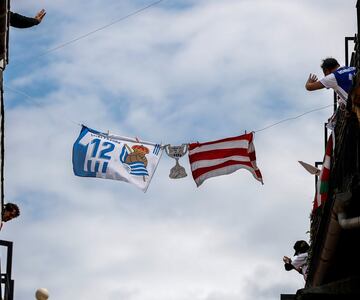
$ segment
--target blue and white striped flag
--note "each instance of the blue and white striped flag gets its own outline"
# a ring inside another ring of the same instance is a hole
[[[134,139],[105,134],[83,126],[79,136],[75,142],[73,148],[73,169],[75,175],[83,177],[95,177],[109,179],[119,180],[131,183],[135,185],[145,192],[147,189],[154,174],[161,157],[163,149],[160,144],[146,142],[136,141]]]

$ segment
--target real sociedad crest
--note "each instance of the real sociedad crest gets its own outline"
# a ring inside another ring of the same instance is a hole
[[[167,145],[165,148],[166,152],[168,156],[175,159],[176,160],[176,164],[175,165],[170,171],[169,177],[173,179],[179,179],[187,176],[185,169],[185,168],[180,165],[178,161],[181,157],[185,155],[188,149],[188,148],[187,144],[183,144],[180,146],[175,146]]]
[[[122,149],[120,156],[120,160],[124,165],[130,174],[137,176],[143,176],[144,182],[145,180],[145,176],[149,176],[147,169],[148,160],[147,160],[146,156],[149,152],[148,148],[142,145],[135,145],[130,148],[127,144],[125,144]]]

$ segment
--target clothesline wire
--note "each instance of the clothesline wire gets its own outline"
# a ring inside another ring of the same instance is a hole
[[[329,104],[331,105],[328,105],[313,109],[305,112],[301,114],[294,117],[290,117],[279,121],[269,125],[261,129],[256,130],[254,131],[255,133],[263,131],[271,128],[277,125],[288,121],[297,119],[305,115],[309,114],[313,112],[319,111],[329,107],[333,106],[333,104]]]
[[[6,85],[3,85],[5,88],[7,90],[20,95],[25,96],[24,100],[28,103],[31,104],[33,104],[38,107],[41,107],[41,103],[38,102],[35,98],[24,92],[17,89],[12,88]],[[51,114],[52,113],[47,112],[46,113],[50,118],[55,119],[60,119],[59,117]],[[74,121],[70,119],[65,119],[68,121],[77,125],[81,126],[82,125],[78,122]],[[61,118],[62,120],[64,119],[62,118]]]
[[[333,106],[333,104],[329,104],[331,105],[328,105],[309,110],[296,116],[287,118],[276,122],[272,124],[268,125],[263,128],[256,130],[252,131],[255,133],[261,132],[271,128],[282,123],[294,120],[299,118],[305,115],[318,111],[323,110],[329,107]],[[10,91],[17,93],[26,97],[25,101],[29,103],[36,104],[34,105],[40,106],[41,104],[37,102],[35,98],[24,92],[17,89],[12,88],[6,85],[4,85],[5,88]],[[82,126],[82,123],[77,122],[69,119],[66,119],[69,121],[77,125]],[[56,118],[50,114],[49,114],[50,118]]]
[[[91,31],[72,39],[59,45],[49,49],[40,54],[33,58],[34,59],[39,58],[46,55],[50,53],[58,50],[76,42],[85,38],[95,33],[105,29],[115,24],[125,20],[135,15],[137,15],[146,10],[154,6],[155,6],[164,1],[165,0],[159,0],[152,3],[126,15],[115,20],[109,23]],[[16,65],[16,62],[15,63],[11,65]]]

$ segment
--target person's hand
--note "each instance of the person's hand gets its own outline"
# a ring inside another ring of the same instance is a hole
[[[34,18],[38,20],[39,22],[40,23],[46,14],[46,13],[45,9],[41,9],[36,15]]]
[[[308,79],[307,82],[308,83],[313,83],[317,81],[318,81],[318,79],[316,75],[314,74],[310,74]]]
[[[291,263],[291,259],[289,257],[285,256],[283,258],[283,262],[285,263],[289,263],[287,264]]]
[[[306,82],[305,87],[308,90],[314,90],[310,87],[312,87],[312,84],[317,82],[318,80],[317,76],[314,74],[310,74]]]

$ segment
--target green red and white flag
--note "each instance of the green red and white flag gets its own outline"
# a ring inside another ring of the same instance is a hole
[[[315,197],[313,205],[313,212],[324,203],[327,201],[328,197],[329,186],[329,182],[331,167],[331,161],[333,150],[333,135],[332,133],[329,137],[327,142],[325,155],[323,161],[322,168],[317,182],[316,191]]]

